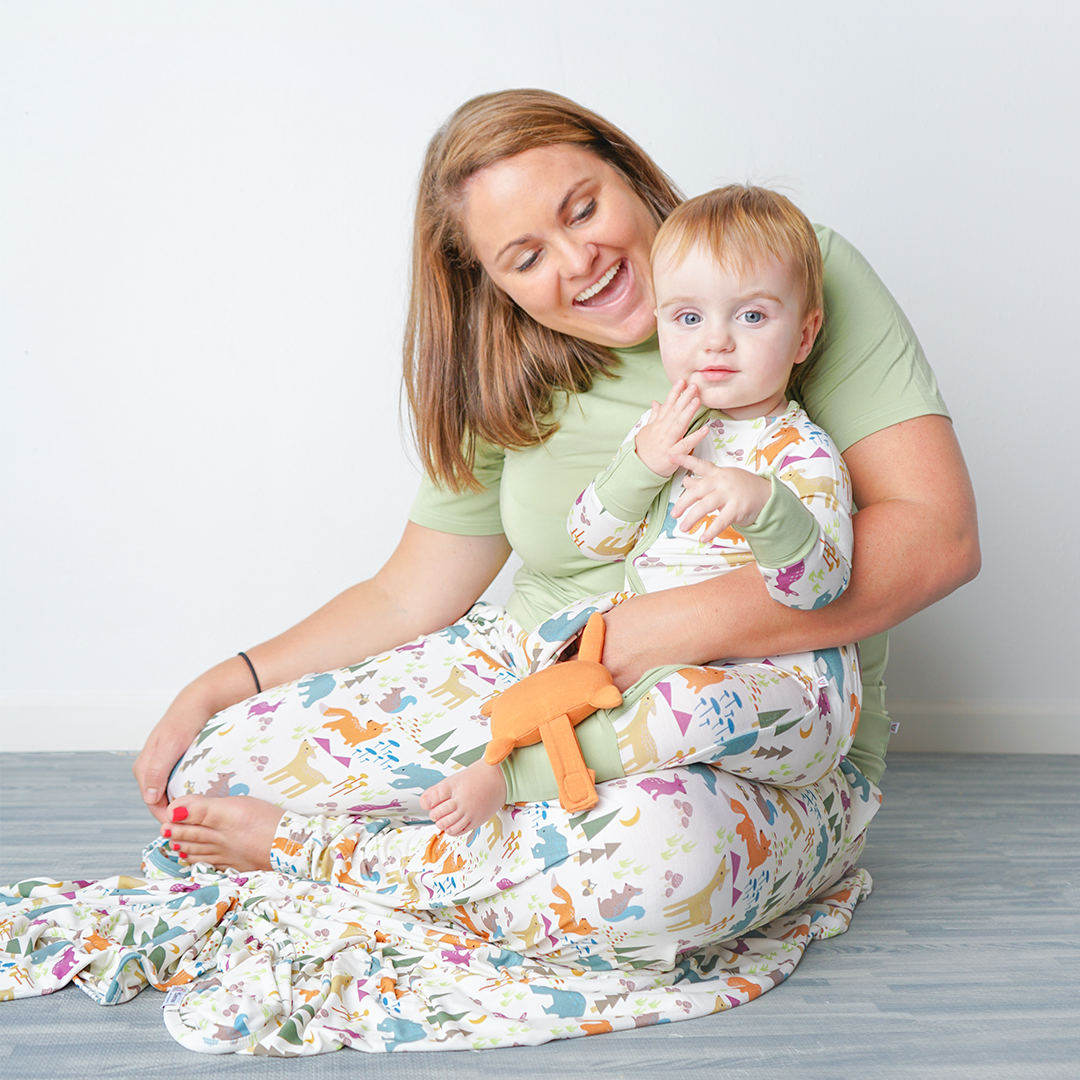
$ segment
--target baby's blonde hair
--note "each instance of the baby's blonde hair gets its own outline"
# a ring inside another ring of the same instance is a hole
[[[741,185],[730,185],[693,198],[679,205],[662,224],[653,242],[652,257],[654,265],[660,253],[678,267],[693,246],[701,245],[712,254],[720,265],[744,272],[753,265],[773,257],[792,270],[804,294],[804,315],[823,307],[823,280],[822,257],[816,234],[804,214],[785,196],[765,188]]]

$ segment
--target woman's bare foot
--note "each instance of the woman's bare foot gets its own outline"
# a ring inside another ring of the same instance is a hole
[[[430,812],[433,820],[443,831],[452,836],[462,835],[484,824],[506,803],[506,787],[501,768],[487,764],[482,758],[426,790],[420,798],[420,805]]]
[[[208,863],[219,869],[250,870],[270,870],[270,848],[284,810],[267,802],[246,796],[210,797],[189,794],[174,801],[168,807],[169,823],[162,827],[161,835],[168,838],[170,847],[187,861]]]

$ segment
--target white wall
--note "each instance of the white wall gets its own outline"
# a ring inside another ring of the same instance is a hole
[[[909,313],[937,370],[971,466],[979,500],[986,565],[979,580],[896,631],[889,682],[901,747],[1080,751],[1080,698],[1072,681],[1079,600],[1073,551],[1078,522],[1067,471],[1078,391],[1075,312],[1078,284],[1076,6],[1065,3],[733,3],[723,0],[524,5],[469,0],[388,7],[336,0],[315,3],[219,0],[173,4],[7,0],[0,12],[3,415],[3,738],[6,749],[135,748],[180,684],[217,660],[273,633],[378,566],[395,542],[416,482],[397,422],[398,371],[412,187],[427,137],[457,104],[476,93],[512,86],[542,85],[581,100],[630,130],[691,195],[731,178],[783,183],[813,218],[834,225],[864,251]]]

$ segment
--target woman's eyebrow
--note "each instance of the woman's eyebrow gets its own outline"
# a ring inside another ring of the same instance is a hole
[[[533,238],[529,233],[509,242],[500,249],[495,258],[497,263],[507,251],[515,247],[526,243]]]
[[[570,187],[559,204],[556,216],[561,216],[578,190],[589,182],[588,178],[584,178]],[[505,244],[498,252],[494,261],[498,261],[510,249],[526,243],[534,238],[532,234],[526,234]]]
[[[562,214],[578,190],[589,182],[588,178],[583,178],[571,186],[559,205],[558,214]]]

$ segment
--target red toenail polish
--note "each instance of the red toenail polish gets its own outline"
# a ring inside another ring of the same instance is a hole
[[[188,815],[188,811],[186,807],[180,806],[172,809],[172,819],[174,823],[181,822],[186,819]]]
[[[171,837],[171,830],[167,828],[163,830],[163,836],[167,838]],[[167,846],[169,845],[164,845]]]

